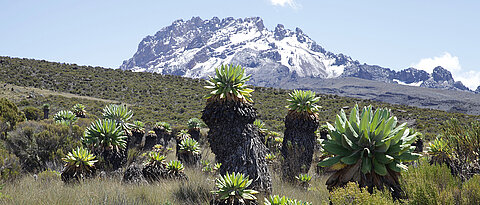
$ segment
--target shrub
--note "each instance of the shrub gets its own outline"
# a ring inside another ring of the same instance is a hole
[[[71,150],[75,147],[81,144],[80,140],[83,134],[81,128],[75,125],[71,127],[59,124],[53,124],[43,121],[39,122],[35,121],[29,121],[18,124],[16,129],[8,133],[8,139],[5,140],[7,149],[18,157],[22,163],[22,168],[27,171],[32,172],[43,170],[50,166],[54,166],[61,163],[61,159]],[[57,167],[49,167],[53,169]]]
[[[37,180],[45,184],[52,183],[50,182],[56,181],[61,179],[61,174],[57,171],[52,170],[48,169],[47,170],[40,172],[37,176]]]
[[[12,181],[19,177],[21,170],[21,166],[19,158],[12,154],[2,147],[0,149],[0,182],[7,181]]]
[[[236,66],[230,65],[222,65],[221,68],[215,68],[216,73],[215,77],[211,77],[207,82],[209,85],[204,87],[212,91],[204,97],[207,99],[219,100],[222,99],[229,101],[229,100],[245,102],[254,102],[251,98],[251,94],[253,91],[253,89],[247,88],[245,83],[249,80],[251,76],[245,76],[244,73],[245,69],[243,69],[240,65]]]
[[[388,198],[388,193],[376,192],[371,194],[364,188],[359,188],[358,184],[354,182],[348,182],[345,187],[335,188],[330,194],[330,198],[333,205],[347,205],[354,204],[377,205],[387,205],[394,204],[393,200],[389,196]]]
[[[15,127],[17,123],[23,121],[23,117],[19,111],[18,110],[17,106],[12,102],[5,98],[0,98],[0,123],[5,123],[5,130],[0,130],[3,133],[0,133],[0,134],[4,134],[3,132],[11,130]]]
[[[408,197],[408,203],[413,204],[455,204],[459,199],[460,189],[459,191],[460,180],[451,175],[449,168],[445,165],[431,165],[425,160],[419,160],[417,167],[412,167],[407,171],[402,173],[402,176],[400,182]]]
[[[475,175],[462,185],[462,203],[465,204],[480,204],[480,175]]]
[[[22,110],[24,114],[26,119],[29,120],[40,120],[43,116],[43,111],[40,110],[40,109],[30,106],[28,107],[27,107]]]

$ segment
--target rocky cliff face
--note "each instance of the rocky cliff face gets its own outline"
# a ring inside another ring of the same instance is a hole
[[[449,71],[437,66],[432,74],[413,68],[397,71],[374,65],[361,64],[350,57],[342,54],[335,54],[327,51],[310,38],[301,29],[289,30],[279,23],[272,32],[265,27],[261,18],[257,17],[241,19],[228,18],[222,19],[215,17],[209,20],[202,20],[198,16],[186,21],[178,20],[157,32],[154,36],[147,36],[140,43],[137,51],[132,58],[123,62],[120,68],[125,70],[154,72],[196,78],[206,78],[214,73],[215,68],[223,64],[239,64],[246,69],[247,74],[253,74],[250,83],[255,85],[275,87],[282,81],[305,77],[322,78],[354,77],[371,80],[434,88],[461,90],[469,90],[460,82],[455,82]]]

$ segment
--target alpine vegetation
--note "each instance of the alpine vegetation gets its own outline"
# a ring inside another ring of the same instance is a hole
[[[281,152],[284,159],[282,167],[283,175],[284,179],[294,182],[296,177],[301,173],[307,173],[310,168],[316,142],[316,138],[315,131],[317,130],[319,122],[318,117],[318,112],[320,107],[316,104],[320,99],[316,96],[315,92],[309,91],[295,90],[289,94],[289,99],[286,100],[290,103],[287,107],[289,111],[285,119],[285,132]]]
[[[216,161],[222,164],[220,171],[221,174],[231,173],[236,172],[244,174],[253,179],[252,186],[255,190],[270,192],[272,187],[271,178],[266,161],[267,148],[262,142],[261,136],[258,129],[253,124],[256,117],[256,111],[252,105],[253,101],[251,98],[252,89],[248,88],[245,84],[250,77],[244,75],[244,70],[241,66],[223,65],[216,69],[216,77],[210,77],[209,85],[205,87],[211,90],[209,94],[205,96],[207,100],[206,106],[203,111],[202,120],[209,126],[208,139],[212,151],[216,156]]]
[[[410,146],[416,139],[419,133],[410,131],[405,122],[397,127],[397,118],[391,114],[390,109],[377,109],[373,111],[372,106],[364,107],[360,113],[357,104],[352,110],[348,119],[343,109],[336,117],[335,126],[327,124],[330,130],[328,138],[322,145],[324,151],[332,156],[325,159],[318,164],[322,166],[326,167],[335,166],[339,168],[334,174],[330,176],[326,183],[329,190],[346,185],[350,181],[356,182],[363,187],[367,186],[369,191],[372,192],[374,187],[381,190],[385,187],[392,192],[393,198],[402,198],[402,190],[399,183],[399,178],[401,170],[407,170],[407,166],[403,163],[418,159],[421,155],[413,152],[416,146]]]

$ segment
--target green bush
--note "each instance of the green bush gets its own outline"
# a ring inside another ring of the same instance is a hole
[[[51,182],[58,181],[62,178],[60,178],[60,173],[57,171],[52,170],[48,169],[47,170],[40,172],[37,176],[37,180],[38,180],[42,183],[47,184]]]
[[[0,124],[4,124],[0,126],[0,128],[2,128],[0,135],[4,133],[2,132],[8,131],[14,128],[18,122],[19,122],[23,121],[23,117],[14,103],[9,101],[9,100],[4,98],[0,98]]]
[[[35,172],[43,170],[48,167],[62,164],[61,159],[67,153],[74,148],[81,145],[80,140],[83,135],[83,129],[75,125],[71,127],[60,124],[53,124],[51,120],[47,122],[27,121],[18,124],[16,129],[8,133],[8,137],[6,140],[6,145],[7,149],[18,157],[22,163],[22,168],[29,172]]]
[[[395,204],[389,194],[388,192],[375,192],[371,195],[366,188],[359,188],[358,184],[353,182],[349,182],[345,187],[335,189],[330,193],[330,197],[332,204],[337,205],[363,204],[368,205],[386,205]]]
[[[417,167],[410,167],[407,171],[402,173],[401,182],[402,186],[408,197],[408,203],[411,204],[455,204],[460,198],[460,189],[459,189],[461,181],[457,178],[451,175],[450,170],[446,165],[431,165],[425,160],[419,160]]]
[[[30,106],[28,107],[27,107],[22,110],[24,114],[26,119],[29,120],[38,120],[42,119],[43,115],[43,111],[35,107]]]
[[[471,179],[464,183],[462,187],[462,203],[465,204],[480,204],[480,175],[474,175]]]
[[[11,181],[19,177],[19,176],[21,172],[21,166],[19,158],[9,152],[5,149],[4,150],[3,145],[0,149],[0,181]]]

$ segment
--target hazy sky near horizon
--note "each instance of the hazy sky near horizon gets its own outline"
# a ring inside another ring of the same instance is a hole
[[[114,68],[118,68],[124,60],[131,58],[136,51],[140,41],[147,35],[154,35],[157,31],[178,19],[188,20],[195,15],[207,20],[215,16],[222,18],[228,17],[241,18],[257,16],[262,17],[266,27],[271,31],[278,24],[282,24],[289,29],[301,28],[307,35],[327,50],[336,53],[343,53],[360,62],[398,70],[410,67],[431,71],[435,66],[440,65],[451,71],[456,80],[460,80],[467,86],[474,90],[480,83],[480,65],[478,48],[480,48],[480,1],[470,0],[409,0],[401,1],[367,0],[247,0],[240,1],[210,0],[199,1],[189,0],[164,1],[152,0],[125,1],[121,0],[86,1],[72,1],[0,0],[0,56],[8,56],[41,59],[53,61]]]

